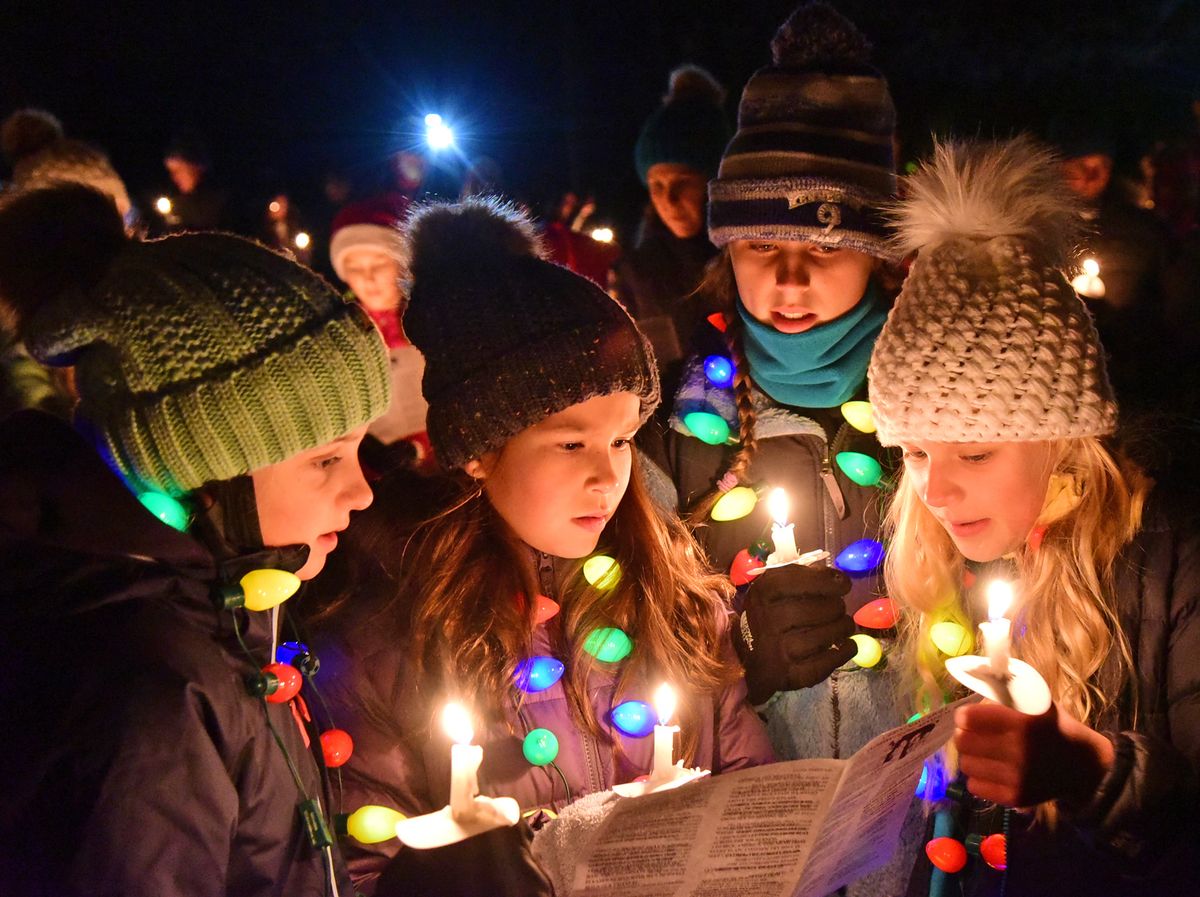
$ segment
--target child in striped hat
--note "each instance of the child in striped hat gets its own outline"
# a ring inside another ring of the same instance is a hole
[[[742,587],[737,641],[751,696],[766,718],[777,755],[788,759],[848,756],[876,734],[905,720],[893,695],[892,674],[856,664],[853,612],[878,600],[880,451],[865,403],[867,360],[888,312],[895,260],[880,209],[896,192],[893,138],[895,111],[886,79],[869,62],[870,45],[856,27],[823,2],[799,7],[773,37],[771,63],[753,74],[741,96],[737,130],[709,187],[708,237],[720,250],[694,300],[722,309],[701,332],[677,393],[661,459],[670,482],[660,481],[682,514],[690,516],[711,561]],[[724,496],[766,493],[775,487],[786,491],[798,550],[828,550],[834,565],[791,566],[762,573],[749,582],[746,572],[770,552],[771,517],[765,500],[733,520]],[[912,840],[889,867],[852,894],[896,894],[920,835],[914,824]]]

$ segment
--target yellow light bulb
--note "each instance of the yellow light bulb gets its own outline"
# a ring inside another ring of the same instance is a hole
[[[605,590],[609,589],[616,585],[621,575],[620,567],[616,560],[606,555],[594,555],[583,564],[583,574],[587,582],[596,589]]]
[[[843,403],[841,409],[843,416],[853,427],[861,432],[870,434],[876,432],[876,427],[871,403],[867,401],[856,400]]]
[[[721,496],[714,505],[711,512],[711,518],[716,521],[731,521],[743,518],[752,512],[757,504],[758,498],[757,494],[752,488],[744,486],[736,486]]]
[[[861,668],[871,668],[876,666],[882,658],[882,646],[878,639],[864,633],[855,633],[851,637],[858,649],[852,660]]]
[[[954,621],[944,620],[933,625],[930,629],[930,638],[939,651],[949,656],[959,656],[967,653],[973,649],[973,638],[964,626]]]
[[[299,589],[301,582],[295,574],[283,570],[264,568],[251,571],[242,577],[240,585],[245,595],[245,607],[252,611],[263,611],[271,609],[289,599]]]
[[[396,837],[396,826],[406,818],[402,813],[387,807],[376,805],[365,805],[349,815],[346,821],[347,833],[361,843],[368,844],[379,843]]]

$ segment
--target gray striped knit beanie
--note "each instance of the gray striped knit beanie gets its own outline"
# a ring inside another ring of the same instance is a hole
[[[508,439],[552,414],[595,397],[628,391],[641,399],[641,419],[644,423],[660,399],[654,352],[626,310],[593,282],[543,258],[542,244],[529,218],[512,205],[490,197],[473,197],[456,204],[435,204],[415,211],[408,225],[412,280],[404,330],[427,361],[421,390],[429,406],[427,425],[434,451],[445,467],[456,468],[504,444]]]
[[[896,183],[893,141],[896,113],[885,78],[868,63],[871,47],[855,26],[825,3],[815,2],[796,9],[772,40],[773,63],[755,73],[744,89],[739,108],[738,130],[723,154],[718,178],[709,183],[709,238],[717,247],[738,239],[806,241],[855,249],[876,257],[891,259],[886,227],[878,212],[881,205],[894,196]]]
[[[180,495],[210,481],[230,479],[326,443],[382,414],[390,400],[389,362],[381,337],[365,314],[313,272],[255,243],[227,234],[185,234],[147,242],[125,239],[114,207],[95,192],[74,186],[19,193],[0,213],[0,255],[21,257],[21,264],[0,263],[0,296],[16,310],[20,333],[30,354],[47,365],[74,365],[79,402],[76,413],[111,463],[134,485]],[[43,269],[50,260],[70,270],[71,283],[47,277],[29,278],[21,268]]]
[[[888,445],[911,442],[1016,442],[1105,435],[1116,429],[1117,409],[1106,373],[1103,351],[1090,314],[1063,274],[1073,257],[1082,222],[1077,201],[1062,183],[1054,154],[1025,137],[1003,143],[939,144],[933,155],[905,184],[905,199],[895,205],[896,248],[919,253],[874,348],[869,368],[870,397],[881,443]]]

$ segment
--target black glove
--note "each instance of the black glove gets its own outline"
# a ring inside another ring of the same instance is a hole
[[[553,897],[554,890],[547,876],[532,856],[531,847],[533,837],[528,825],[522,821],[516,825],[497,828],[445,847],[422,850],[404,846],[387,865],[378,883],[376,897],[541,897]]]
[[[741,616],[734,621],[734,645],[745,668],[750,701],[756,705],[765,702],[776,692],[810,687],[819,683],[856,654],[856,644],[849,638],[856,628],[847,611],[842,597],[850,591],[851,583],[845,574],[833,567],[790,565],[761,573],[750,585]]]

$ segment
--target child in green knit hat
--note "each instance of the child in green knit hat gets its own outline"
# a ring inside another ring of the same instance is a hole
[[[388,407],[387,353],[368,317],[310,271],[253,243],[225,234],[188,234],[145,243],[127,238],[111,200],[80,186],[18,193],[0,211],[0,298],[18,337],[43,364],[73,367],[78,398],[73,427],[37,411],[19,412],[0,428],[0,600],[8,621],[0,641],[2,695],[9,732],[21,732],[22,749],[9,758],[12,784],[0,828],[0,881],[20,893],[206,894],[351,893],[331,835],[329,793],[309,748],[320,743],[328,767],[342,763],[353,742],[326,715],[297,696],[305,678],[312,689],[317,662],[305,654],[297,667],[279,661],[280,604],[320,571],[350,518],[372,500],[355,454],[369,421]]]

